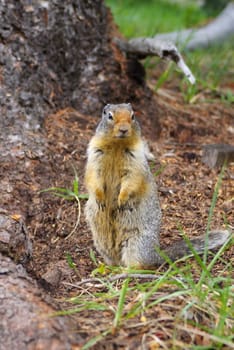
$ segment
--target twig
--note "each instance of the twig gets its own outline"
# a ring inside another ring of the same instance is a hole
[[[179,324],[175,324],[176,328],[180,330],[182,330],[189,333],[190,334],[198,335],[203,337],[206,339],[214,341],[220,343],[221,340],[224,346],[225,345],[229,347],[229,349],[234,349],[234,345],[233,342],[229,341],[229,339],[225,339],[224,337],[221,338],[217,336],[214,334],[210,334],[204,331],[200,330],[196,327],[192,327],[184,326]]]
[[[79,200],[78,196],[75,196],[75,197],[77,204],[77,212],[78,210],[77,219],[73,229],[72,230],[68,235],[68,236],[65,237],[65,240],[69,239],[77,229],[78,226],[80,222],[81,210],[80,200]]]
[[[118,274],[113,276],[108,279],[111,282],[113,282],[120,279],[132,278],[147,279],[156,279],[160,278],[160,276],[153,274],[143,274],[135,273],[137,274],[131,273],[121,273],[123,274]]]
[[[102,280],[103,279],[97,278],[90,278],[84,279],[74,284],[66,282],[63,282],[63,284],[68,285],[73,287],[77,287],[83,284],[90,283],[94,283],[98,282],[100,283],[113,282],[117,280],[130,278],[141,279],[150,279],[152,280],[160,278],[160,276],[153,274],[141,274],[135,273],[137,274],[129,273],[121,273],[123,274],[118,274]]]
[[[68,286],[75,287],[75,288],[78,287],[83,284],[90,283],[98,282],[101,283],[102,281],[98,278],[89,278],[82,280],[76,283],[64,282],[62,282],[63,284]]]

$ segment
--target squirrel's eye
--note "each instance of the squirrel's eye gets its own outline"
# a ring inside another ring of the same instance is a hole
[[[109,120],[113,120],[113,116],[111,112],[108,113],[108,118]]]
[[[135,120],[135,114],[133,112],[131,119],[132,117],[132,120]]]

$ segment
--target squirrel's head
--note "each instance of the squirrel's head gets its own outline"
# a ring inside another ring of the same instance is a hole
[[[138,123],[135,117],[134,112],[130,103],[126,104],[124,103],[122,104],[107,104],[104,108],[102,114],[102,119],[97,129],[97,132],[105,133],[108,132],[108,136],[116,138],[128,138],[140,133],[140,128]]]

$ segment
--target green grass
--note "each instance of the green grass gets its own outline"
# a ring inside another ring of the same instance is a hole
[[[175,81],[179,87],[182,95],[186,103],[195,103],[201,94],[206,93],[203,97],[203,102],[208,98],[210,102],[218,98],[221,102],[229,104],[233,103],[234,99],[233,91],[227,85],[232,82],[232,77],[234,73],[234,62],[233,58],[234,54],[233,39],[232,37],[221,45],[217,45],[207,49],[199,50],[192,52],[184,52],[183,55],[187,64],[196,78],[196,84],[191,86],[176,67],[176,65],[171,63],[166,64],[164,70],[160,72],[155,86],[155,90],[165,85],[166,81]],[[160,33],[173,31],[191,27],[196,27],[204,25],[207,21],[212,19],[206,11],[198,6],[196,1],[189,1],[185,2],[181,5],[167,0],[150,0],[146,2],[135,0],[115,1],[117,0],[106,0],[106,4],[110,7],[116,22],[119,26],[121,32],[126,38],[139,37],[149,37]],[[144,63],[147,71],[147,75],[149,79],[152,73],[157,67],[161,60],[155,57],[145,59]],[[213,16],[219,14],[213,12]]]
[[[77,218],[74,227],[71,232],[67,235],[65,239],[66,239],[70,238],[72,234],[76,231],[80,223],[81,209],[80,199],[88,199],[88,195],[80,193],[79,188],[79,181],[77,173],[74,167],[73,168],[74,174],[74,178],[71,189],[67,188],[56,187],[52,187],[45,189],[41,190],[40,193],[49,193],[53,195],[69,201],[74,201],[77,205]]]
[[[193,86],[189,85],[185,79],[183,78],[180,83],[180,89],[184,97],[185,102],[193,102],[194,96],[203,91],[209,92],[209,97],[211,101],[215,98],[220,98],[221,101],[227,103],[232,103],[234,97],[233,93],[226,85],[232,82],[232,76],[234,72],[234,63],[233,59],[234,53],[234,47],[232,42],[233,38],[228,40],[221,45],[216,45],[208,49],[198,50],[186,54],[186,62],[196,77],[196,84]]]
[[[79,191],[79,181],[77,173],[75,169],[76,168],[73,168],[74,172],[74,178],[71,189],[67,188],[56,187],[52,187],[45,189],[41,190],[40,193],[44,193],[48,192],[58,197],[68,200],[75,201],[79,202],[80,199],[87,199],[89,195],[85,194],[81,194]]]
[[[192,27],[204,21],[207,16],[205,12],[197,6],[195,2],[188,1],[184,2],[182,6],[178,4],[163,0],[150,0],[146,1],[136,0],[106,0],[105,3],[110,7],[115,19],[115,20],[124,36],[128,38],[143,36],[153,36],[159,33],[182,29],[185,27]]]
[[[140,278],[134,278],[134,274],[141,273],[143,277],[146,271],[140,271],[117,269],[121,274],[124,270],[127,279],[113,281],[109,279],[114,276],[113,273],[95,279],[92,290],[90,281],[87,293],[85,287],[78,295],[69,301],[76,305],[65,311],[58,312],[57,315],[65,315],[80,313],[81,320],[83,311],[87,318],[87,311],[95,321],[95,315],[102,313],[104,317],[108,317],[110,325],[104,328],[102,324],[96,326],[97,336],[91,337],[83,347],[83,349],[89,349],[95,344],[104,340],[107,335],[116,334],[123,328],[126,332],[129,326],[144,328],[149,321],[153,333],[156,329],[158,333],[165,332],[165,336],[161,341],[165,349],[201,349],[200,345],[193,344],[193,338],[200,335],[205,338],[206,349],[221,349],[224,345],[229,349],[234,349],[232,328],[234,325],[233,321],[234,309],[234,299],[233,280],[231,279],[232,267],[230,262],[226,262],[218,276],[212,276],[210,268],[221,259],[221,254],[228,247],[226,245],[214,255],[210,264],[206,266],[208,272],[202,283],[198,283],[194,274],[194,268],[202,274],[202,267],[198,264],[182,264],[177,262],[170,265],[166,272],[159,272],[155,273],[155,280],[145,282]],[[191,338],[186,342],[181,336],[181,330]],[[156,312],[158,316],[154,317]]]
[[[234,294],[232,274],[233,270],[232,262],[223,260],[222,256],[225,251],[233,242],[232,237],[215,253],[211,253],[209,261],[205,250],[203,258],[197,255],[191,246],[194,257],[192,265],[186,257],[175,262],[168,261],[168,269],[163,271],[140,271],[118,267],[107,266],[103,264],[97,266],[93,272],[93,278],[78,282],[79,294],[67,300],[72,305],[69,309],[60,311],[55,315],[67,315],[78,313],[81,321],[83,311],[85,320],[88,312],[92,318],[103,319],[108,318],[109,322],[96,324],[96,335],[90,338],[84,345],[82,349],[90,349],[96,344],[105,340],[107,336],[118,334],[122,330],[128,332],[129,327],[137,328],[142,335],[142,329],[148,334],[159,334],[156,343],[159,349],[172,349],[176,350],[189,349],[199,350],[218,349],[234,349],[234,338],[233,334],[234,324]],[[225,163],[215,185],[208,221],[207,230],[210,225],[226,167]],[[219,273],[213,274],[213,270],[218,265]],[[74,268],[73,263],[68,255],[69,265]],[[92,252],[91,257],[96,263],[96,259]],[[149,348],[151,343],[146,343]]]

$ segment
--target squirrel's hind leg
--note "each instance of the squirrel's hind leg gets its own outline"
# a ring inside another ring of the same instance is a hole
[[[150,236],[148,241],[146,236],[143,241],[141,237],[134,237],[127,240],[126,245],[122,249],[121,264],[125,266],[143,269],[148,269],[153,268],[160,265],[164,262],[163,260],[157,252],[156,249],[159,245],[157,241],[152,241]]]

